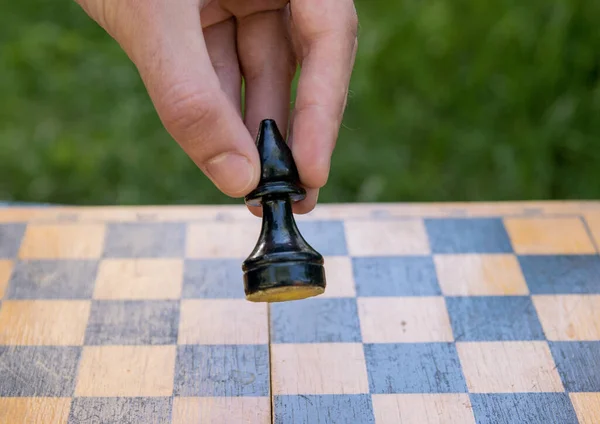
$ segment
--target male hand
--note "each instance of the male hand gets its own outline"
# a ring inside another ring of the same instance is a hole
[[[291,83],[298,63],[301,67],[295,104],[291,117],[289,142],[298,167],[302,184],[307,190],[307,198],[293,206],[296,213],[307,213],[315,207],[319,190],[328,180],[330,162],[346,103],[348,88],[357,48],[357,17],[352,0],[77,0],[83,9],[118,42],[136,66],[165,128],[195,163],[224,194],[234,197],[243,196],[257,186],[260,173],[260,165],[254,141],[260,121],[267,118],[274,118],[283,135],[287,133],[290,114]],[[245,82],[245,113],[242,119],[240,92],[242,76]],[[251,208],[254,214],[259,215],[261,211]]]

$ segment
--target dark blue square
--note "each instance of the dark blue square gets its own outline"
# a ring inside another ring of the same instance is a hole
[[[538,424],[556,423],[565,424],[578,424],[577,417],[567,393],[490,393],[488,394],[470,394],[474,414],[477,424],[513,424],[517,423]]]
[[[31,261],[19,261],[15,264],[5,296],[8,299],[92,299],[98,264],[95,260],[33,260]]]
[[[104,424],[115,423],[170,423],[172,410],[172,398],[160,397],[150,397],[146,398],[142,397],[107,397],[103,398],[85,397],[78,397],[73,399],[68,422],[69,424],[100,423]]]
[[[511,243],[508,235],[501,219],[497,218],[454,218],[452,219],[426,219],[425,224],[429,239],[432,253],[436,254],[481,253],[508,253],[513,251]]]
[[[433,261],[431,257],[410,256],[412,257],[373,257],[353,258],[352,261],[354,277],[358,296],[433,296],[441,294]]]
[[[271,304],[270,322],[271,326],[271,339],[275,343],[360,342],[362,339],[356,301],[354,298],[312,298],[299,301]]]
[[[177,344],[179,318],[179,302],[172,300],[121,301],[105,300],[93,301],[85,337],[85,344],[90,345],[156,345]]]
[[[565,389],[570,392],[600,392],[600,341],[586,341],[572,342],[549,342],[549,346]]]
[[[380,394],[403,393],[429,393],[466,392],[467,390],[456,348],[453,343],[401,343],[397,344],[365,344],[364,348],[369,380],[370,392]]]
[[[518,258],[524,276],[530,291],[533,294],[600,294],[600,257],[596,255],[528,255]]]
[[[25,224],[15,223],[9,224],[0,224],[0,258],[13,258],[17,256],[25,230],[26,226]]]
[[[270,375],[269,370],[269,350],[267,345],[178,345],[175,371],[174,396],[226,396],[230,397],[243,396],[269,396]]]
[[[546,338],[531,299],[527,296],[509,296],[505,297],[493,296],[483,296],[479,297],[446,297],[447,306],[454,335],[455,341],[505,341],[528,340],[542,340]]]
[[[243,282],[242,261],[231,259],[216,259],[212,260],[185,260],[184,265],[184,270],[182,296],[184,298],[245,298]]]
[[[186,226],[182,223],[110,223],[107,227],[104,256],[106,257],[125,258],[138,258],[145,257],[149,258],[158,257],[172,257],[179,258],[184,256],[186,235]]]
[[[323,255],[346,255],[347,251],[344,227],[342,221],[306,221],[302,220],[297,223],[299,229],[304,239],[316,250]]]
[[[305,394],[307,395],[280,395],[274,397],[274,424],[323,424],[342,423],[375,424],[371,397],[367,394],[357,394],[317,395]]]
[[[80,347],[32,346],[0,346],[0,397],[71,397],[75,387],[78,363],[80,355]]]

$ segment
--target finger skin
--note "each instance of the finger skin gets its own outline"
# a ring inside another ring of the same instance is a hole
[[[207,0],[201,8],[200,17],[201,15],[201,23],[203,28],[207,28],[221,22],[232,18],[232,14],[221,6],[221,0]]]
[[[318,198],[319,193],[319,189],[307,188],[306,191],[306,196],[303,200],[293,204],[293,212],[297,214],[306,214],[312,212],[316,205]]]
[[[319,193],[319,189],[306,189],[306,197],[301,201],[292,204],[292,209],[293,213],[301,215],[309,213],[313,211],[318,200]],[[247,206],[249,210],[255,217],[262,217],[262,207]]]
[[[296,67],[296,63],[289,34],[287,10],[283,9],[275,11],[268,11],[252,14],[238,19],[237,28],[238,55],[242,72],[245,82],[245,123],[252,136],[256,137],[260,123],[264,119],[274,119],[281,133],[285,135],[287,131],[290,110],[291,90],[291,84]],[[262,211],[260,207],[248,207],[255,216],[262,216]]]
[[[204,43],[202,23],[197,14],[209,0],[150,0],[146,2],[131,0],[77,0],[88,14],[100,24],[123,48],[137,67],[159,116],[167,130],[196,164],[226,194],[236,197],[246,194],[256,186],[261,171],[253,138],[260,118],[251,114],[247,119],[248,130],[241,119],[234,93],[211,66],[211,58]],[[310,210],[315,194],[327,181],[331,156],[335,146],[346,102],[349,83],[357,46],[357,16],[351,0],[291,0],[292,19],[298,58],[302,64],[290,141],[302,182],[309,194],[303,204],[294,205],[296,209],[302,211]],[[269,8],[275,8],[282,0],[258,0],[242,4],[269,4]],[[219,166],[227,163],[227,158],[232,159],[238,168]],[[249,164],[248,173],[234,171]],[[282,122],[287,126],[287,118],[271,116]],[[214,15],[215,22],[225,17]],[[235,0],[221,0],[234,5]],[[255,11],[247,8],[244,13],[249,14]],[[225,153],[238,153],[232,157]]]
[[[238,53],[241,69],[245,82],[245,124],[254,138],[258,132],[258,128],[261,121],[268,118],[275,120],[280,131],[284,136],[287,132],[291,94],[291,84],[296,67],[296,62],[289,35],[287,12],[283,10],[269,11],[254,14],[238,19],[237,30]]]
[[[301,66],[291,132],[292,148],[299,170],[302,182],[307,188],[320,188],[326,184],[330,167],[330,161],[337,139],[346,103],[349,84],[356,54],[358,21],[353,3],[349,0],[291,0],[292,26]]]
[[[117,7],[119,13],[109,10],[102,13],[105,21],[109,15],[111,32],[127,53],[137,68],[158,114],[166,129],[188,155],[222,192],[233,197],[243,196],[257,186],[260,172],[260,165],[255,145],[237,110],[226,93],[221,90],[219,79],[213,68],[204,40],[199,14],[199,5],[197,1],[179,1],[157,0],[142,2],[124,0],[120,1],[105,1],[106,8]]]
[[[234,20],[231,18],[215,24],[209,27],[204,27],[204,35],[208,53],[214,70],[218,77],[221,89],[228,97],[241,118],[241,73],[237,56],[236,35],[236,25]]]

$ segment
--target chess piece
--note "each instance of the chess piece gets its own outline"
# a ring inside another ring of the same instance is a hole
[[[318,295],[324,292],[326,285],[323,256],[307,243],[300,233],[292,212],[292,204],[305,198],[306,192],[299,184],[299,175],[291,151],[279,131],[274,120],[267,119],[261,122],[257,138],[257,146],[261,162],[261,177],[257,188],[245,197],[246,204],[253,206],[261,206],[263,214],[261,232],[256,246],[241,266],[244,273],[244,288],[247,300],[257,302],[278,302],[302,299]]]

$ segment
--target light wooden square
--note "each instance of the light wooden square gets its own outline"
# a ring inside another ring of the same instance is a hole
[[[600,340],[600,295],[576,295],[540,295],[532,296],[532,299],[547,339],[555,341],[593,341]]]
[[[358,307],[362,335],[364,343],[394,343],[405,342],[409,343],[426,342],[448,342],[453,341],[453,334],[447,310],[443,297],[369,297],[358,299]]]
[[[591,212],[584,215],[588,228],[589,228],[593,238],[597,245],[600,245],[600,212]]]
[[[269,397],[254,397],[245,396],[241,397],[174,397],[173,404],[172,424],[205,423],[234,424],[271,424],[271,405]]]
[[[36,424],[40,423],[67,424],[71,405],[71,398],[49,397],[0,397],[0,423],[15,424]]]
[[[580,218],[505,218],[504,223],[513,245],[514,251],[518,254],[595,254],[595,248]]]
[[[12,300],[4,301],[0,310],[0,345],[83,345],[85,333],[90,311],[90,301],[36,300]]]
[[[264,303],[255,303],[249,302],[244,299],[188,299],[181,302],[178,344],[267,344],[269,340],[268,325],[268,306]]]
[[[345,221],[345,231],[349,253],[354,256],[379,256],[402,255],[422,255],[431,253],[427,235],[423,221],[419,219],[409,220],[387,220],[365,221]]]
[[[472,410],[472,406],[468,394],[464,393],[453,393],[449,394],[374,394],[372,400],[376,424],[449,424],[453,423],[468,424],[475,424],[475,419]]]
[[[300,394],[314,395],[319,394],[356,394],[369,392],[367,372],[362,344],[356,343],[326,343],[308,344],[273,344],[271,348],[273,395]]]
[[[513,341],[509,342],[458,342],[456,346],[469,392],[474,393],[504,393],[527,392],[563,392],[564,389],[549,348],[546,342],[536,341]]]
[[[187,234],[186,247],[186,256],[190,258],[201,258],[205,259],[216,258],[247,258],[254,248],[258,240],[261,226],[260,221],[243,223],[227,222],[194,223],[189,225]]]
[[[108,397],[123,396],[131,397],[154,396],[171,396],[173,388],[174,370],[176,354],[176,346],[85,346],[83,350],[79,368],[79,374],[74,396]]]
[[[585,392],[583,393],[570,393],[569,395],[579,421],[579,424],[596,424],[600,423],[600,393],[596,392]]]
[[[329,256],[324,258],[325,263],[324,267],[325,269],[327,286],[325,292],[319,297],[355,297],[356,293],[351,260],[349,257],[341,256]]]
[[[183,261],[176,259],[105,259],[100,263],[95,286],[94,298],[99,299],[177,299],[181,296],[183,276]]]
[[[9,282],[13,267],[13,262],[9,260],[0,260],[0,299],[4,298],[3,297]]]
[[[103,251],[105,228],[104,224],[57,224],[53,225],[41,224],[29,224],[26,229],[19,253],[20,259],[92,259],[99,258]]]
[[[447,296],[497,296],[527,295],[529,291],[518,262],[514,255],[506,254],[492,254],[488,255],[470,254],[462,255],[434,255],[434,261],[441,290]]]

